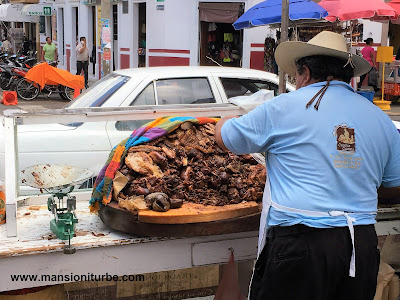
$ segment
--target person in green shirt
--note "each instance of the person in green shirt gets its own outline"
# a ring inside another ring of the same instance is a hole
[[[50,37],[46,37],[46,43],[43,47],[41,58],[42,61],[50,62],[55,61],[58,59],[58,53],[57,48],[53,42],[52,44],[52,41]]]

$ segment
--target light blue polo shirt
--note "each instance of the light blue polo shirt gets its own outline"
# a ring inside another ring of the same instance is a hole
[[[313,108],[317,100],[307,109],[306,104],[327,82],[316,83],[289,93],[281,95],[261,105],[242,117],[229,120],[224,124],[221,130],[223,142],[229,150],[237,154],[265,152],[270,183],[272,201],[284,206],[299,209],[328,212],[334,210],[356,213],[354,225],[375,224],[375,216],[368,213],[377,211],[377,189],[382,184],[386,187],[400,186],[400,136],[395,126],[387,115],[365,98],[354,92],[350,85],[340,81],[332,81],[321,101],[318,111]],[[269,225],[289,226],[299,224],[321,228],[343,226],[347,226],[346,220],[343,216],[333,217],[308,217],[293,213],[279,211],[271,207],[268,221]]]

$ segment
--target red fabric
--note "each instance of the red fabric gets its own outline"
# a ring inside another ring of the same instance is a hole
[[[387,4],[393,8],[399,13],[400,11],[400,0],[391,0],[391,1],[387,3]]]
[[[238,279],[237,271],[235,267],[233,251],[231,251],[230,259],[228,263],[224,269],[224,274],[223,272],[222,278],[218,287],[215,295],[214,300],[245,300],[245,298],[242,294],[240,290]]]
[[[391,1],[387,3],[390,6],[394,9],[396,10],[396,11],[400,16],[400,0],[391,0]],[[392,20],[392,23],[396,24],[400,24],[400,18],[395,19],[397,20]]]
[[[74,99],[80,95],[80,89],[74,89],[73,99],[74,97]]]
[[[380,0],[323,0],[317,3],[329,12],[328,16],[324,18],[329,21],[333,22],[337,20],[344,21],[362,18],[378,20],[381,19],[395,19],[398,17],[398,13],[392,7]]]

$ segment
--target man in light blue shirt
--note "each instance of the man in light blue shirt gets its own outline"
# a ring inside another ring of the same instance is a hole
[[[268,175],[264,195],[260,231],[259,254],[252,280],[250,299],[282,299],[311,300],[338,299],[365,300],[374,298],[379,261],[377,238],[374,227],[377,205],[377,189],[392,196],[400,196],[400,135],[388,116],[362,96],[356,94],[348,83],[353,76],[358,76],[369,71],[371,65],[361,57],[348,55],[345,39],[337,33],[322,32],[308,42],[288,42],[280,44],[276,51],[276,61],[281,69],[296,78],[296,91],[279,96],[239,118],[224,118],[216,125],[216,139],[219,145],[237,154],[265,152]]]

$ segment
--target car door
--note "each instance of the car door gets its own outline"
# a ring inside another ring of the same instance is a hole
[[[199,75],[195,74],[192,76],[183,76],[179,77],[175,76],[171,77],[155,78],[143,85],[141,90],[130,97],[125,104],[127,106],[137,106],[143,108],[143,106],[162,105],[185,106],[195,104],[220,103],[222,102],[220,93],[213,79],[206,75]],[[107,131],[112,145],[116,145],[125,138],[129,136],[133,131],[151,120],[131,120],[129,121],[107,122]]]

